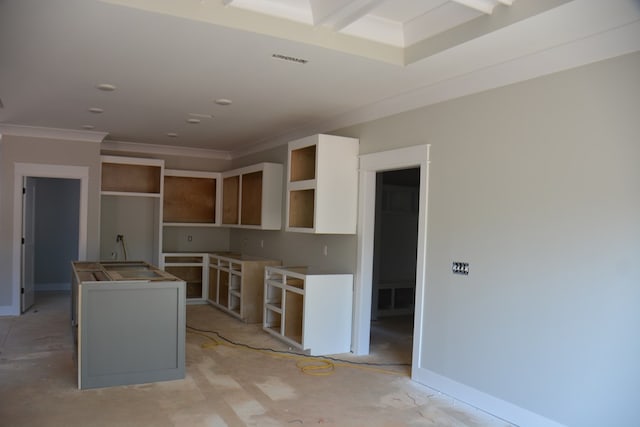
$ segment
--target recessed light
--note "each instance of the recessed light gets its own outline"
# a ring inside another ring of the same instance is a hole
[[[96,85],[96,88],[102,91],[106,91],[108,92],[115,91],[116,87],[116,86],[107,83],[104,83]]]
[[[88,130],[94,129],[96,127],[92,125],[83,125],[82,128]]]
[[[178,134],[176,133],[171,132],[169,133],[165,134],[169,137],[173,138],[178,137]]]
[[[99,114],[104,112],[105,111],[101,108],[96,107],[92,107],[87,110],[91,112],[92,113]]]
[[[186,120],[188,124],[189,123],[192,124],[196,124],[200,123],[201,120],[199,119],[194,118],[190,118]]]
[[[224,98],[220,98],[215,100],[215,103],[219,105],[226,106],[232,104],[232,100]]]

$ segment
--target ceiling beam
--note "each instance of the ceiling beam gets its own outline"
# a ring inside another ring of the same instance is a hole
[[[500,3],[507,5],[511,5],[509,4],[512,3],[512,0],[452,0],[455,2],[486,14],[492,14],[494,8]]]
[[[310,0],[310,4],[312,12],[314,26],[322,25],[338,31],[344,28],[363,17],[374,9],[385,0]]]

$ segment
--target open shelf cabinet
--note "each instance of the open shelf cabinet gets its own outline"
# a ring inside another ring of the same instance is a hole
[[[355,234],[357,213],[358,159],[358,139],[326,135],[314,135],[289,143],[288,151],[287,184],[286,207],[286,231],[324,234]]]
[[[162,256],[161,268],[167,272],[185,281],[186,283],[186,301],[192,303],[202,303],[206,302],[206,296],[208,292],[208,273],[207,269],[208,257],[208,253],[163,253]]]
[[[213,305],[221,309],[247,323],[258,323],[262,321],[263,288],[264,266],[279,265],[279,261],[271,260],[231,253],[209,254],[209,272],[208,295],[207,300]]]
[[[221,191],[221,173],[177,170],[165,170],[164,177],[163,217],[165,226],[210,226],[219,225],[220,212],[220,204],[216,200]]]
[[[269,333],[297,348],[307,351],[312,355],[320,355],[346,353],[350,351],[351,339],[353,275],[317,272],[307,267],[266,267],[264,278],[264,304],[263,329]]]
[[[262,163],[222,173],[222,224],[226,226],[274,230],[281,229],[282,195],[282,165],[273,163]]]
[[[129,260],[144,261],[157,266],[160,261],[162,234],[162,212],[164,160],[113,156],[101,156],[100,244],[100,260]]]

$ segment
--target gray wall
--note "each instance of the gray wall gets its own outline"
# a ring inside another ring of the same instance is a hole
[[[97,259],[99,252],[99,204],[100,190],[99,144],[94,142],[68,141],[56,139],[37,138],[3,135],[1,144],[2,154],[0,161],[0,194],[2,202],[0,206],[0,306],[11,306],[13,295],[12,274],[13,224],[14,162],[36,163],[62,165],[85,166],[89,167],[88,234],[87,255],[89,259]]]
[[[78,259],[79,213],[80,179],[36,178],[35,221],[35,290],[70,290],[71,280],[71,261]]]
[[[339,131],[341,135],[359,137],[361,153],[371,153],[417,144],[432,143],[429,193],[426,308],[422,367],[570,426],[636,425],[640,416],[640,239],[640,59],[637,53],[425,108]],[[454,276],[451,272],[451,261],[470,261],[470,276]]]

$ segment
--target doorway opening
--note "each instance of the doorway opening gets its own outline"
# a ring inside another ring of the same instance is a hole
[[[363,155],[360,156],[357,249],[357,259],[354,301],[352,348],[353,353],[359,355],[368,355],[370,350],[373,278],[377,173],[396,170],[415,168],[419,169],[418,217],[415,265],[415,285],[412,346],[411,357],[411,375],[414,380],[420,369],[423,345],[424,299],[426,283],[426,257],[428,193],[429,145],[420,145],[411,147]]]
[[[13,290],[12,313],[18,315],[27,310],[33,303],[37,288],[36,282],[41,281],[39,288],[43,290],[70,290],[71,276],[70,259],[86,260],[87,249],[88,195],[89,167],[84,166],[75,166],[21,163],[15,163],[13,211],[13,253],[12,274]],[[38,262],[38,251],[43,261]],[[38,233],[38,227],[44,227],[42,232]],[[29,194],[28,187],[34,192]]]
[[[418,233],[418,220],[420,185],[420,168],[376,172],[375,220],[372,285],[371,328],[370,349],[372,353],[383,354],[385,359],[408,363],[411,359],[413,340],[413,326],[416,286],[416,268]]]
[[[21,284],[21,311],[25,312],[37,302],[36,298],[46,292],[69,292],[71,288],[71,277],[70,268],[71,262],[78,259],[80,202],[80,179],[36,177],[24,177],[23,216],[22,275]]]

